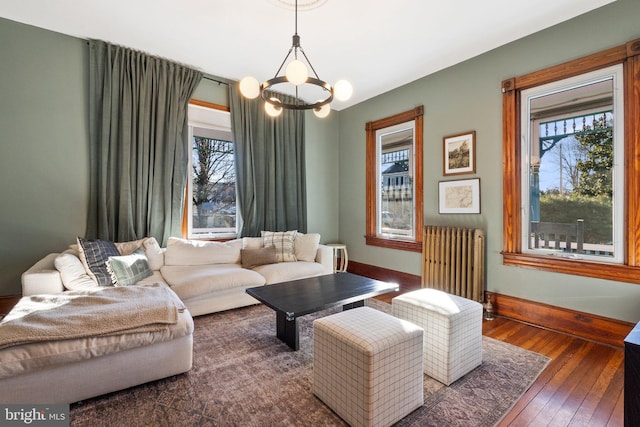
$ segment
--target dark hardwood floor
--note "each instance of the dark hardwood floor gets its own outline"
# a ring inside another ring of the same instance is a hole
[[[493,321],[483,321],[483,335],[550,357],[551,361],[535,382],[498,426],[624,426],[623,399],[623,357],[624,349],[589,341],[569,335],[544,329],[502,317],[497,316]],[[396,293],[377,297],[381,300],[389,302]]]

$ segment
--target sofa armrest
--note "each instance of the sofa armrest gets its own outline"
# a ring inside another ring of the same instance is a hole
[[[22,285],[22,295],[25,296],[39,294],[43,294],[60,293],[64,291],[64,288],[61,277],[58,271],[55,267],[54,262],[55,258],[60,254],[52,253],[44,257],[23,273],[21,277]]]
[[[319,243],[315,261],[323,265],[324,269],[324,274],[333,274],[333,249],[330,247]]]

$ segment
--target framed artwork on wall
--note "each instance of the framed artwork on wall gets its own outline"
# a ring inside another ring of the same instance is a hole
[[[443,138],[443,173],[445,176],[463,174],[471,174],[475,173],[475,130],[461,134],[447,136]]]
[[[439,202],[439,213],[444,214],[480,214],[480,178],[475,179],[448,181],[440,181],[438,194]]]

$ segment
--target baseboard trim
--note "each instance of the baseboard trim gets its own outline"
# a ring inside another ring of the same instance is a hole
[[[492,301],[497,315],[517,320],[548,329],[564,333],[597,342],[619,347],[624,347],[624,340],[633,328],[635,324],[594,314],[582,312],[492,292],[487,293],[492,296]]]
[[[486,292],[491,295],[495,314],[551,330],[564,333],[593,341],[618,347],[624,347],[624,340],[635,325],[631,323],[573,310],[492,292]],[[349,260],[348,271],[360,275],[384,281],[399,283],[401,293],[421,288],[421,276],[414,275]]]
[[[421,288],[421,276],[414,275],[393,270],[380,267],[361,263],[349,260],[347,270],[351,273],[383,281],[398,283],[401,291],[405,292],[416,289]]]

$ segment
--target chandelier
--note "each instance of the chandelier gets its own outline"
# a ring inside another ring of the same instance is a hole
[[[277,71],[274,77],[260,84],[255,77],[247,76],[240,81],[240,91],[243,96],[252,100],[260,96],[265,102],[265,110],[271,117],[278,117],[284,109],[303,110],[313,109],[314,114],[318,117],[323,118],[327,116],[331,110],[330,105],[334,98],[341,101],[345,101],[351,97],[353,90],[351,84],[346,80],[338,80],[333,87],[325,81],[321,80],[301,46],[298,31],[298,1],[295,0],[295,32],[292,38],[292,45]],[[295,100],[291,102],[277,98],[273,93],[267,94],[267,90],[279,84],[292,84],[295,88]],[[299,89],[306,85],[320,90],[322,97],[313,103],[306,102],[300,99]],[[284,76],[279,74],[293,53],[293,59],[286,66]],[[314,75],[309,75],[309,68]]]

